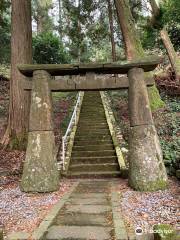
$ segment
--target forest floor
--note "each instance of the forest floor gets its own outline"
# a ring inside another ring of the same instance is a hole
[[[22,171],[22,165],[25,158],[25,152],[16,150],[6,150],[0,149],[0,200],[0,225],[4,226],[7,233],[14,231],[25,231],[32,232],[53,205],[60,199],[62,195],[68,191],[74,181],[63,179],[60,183],[60,187],[58,192],[47,194],[37,194],[37,195],[22,193],[19,188],[19,182]],[[119,179],[119,185],[117,189],[121,203],[121,208],[127,227],[132,229],[139,225],[145,228],[156,223],[169,223],[178,229],[178,219],[179,213],[177,209],[179,205],[178,190],[179,182],[173,177],[169,177],[169,189],[165,191],[159,191],[152,193],[144,193],[136,192],[129,188],[126,179]],[[178,156],[178,151],[177,138],[180,136],[178,132],[178,121],[180,114],[179,101],[179,97],[168,97],[163,93],[163,98],[166,102],[166,107],[153,113],[154,118],[157,129],[160,136],[164,154],[166,161],[171,164]],[[54,103],[54,116],[56,143],[61,144],[61,138],[67,126],[75,98],[75,94],[60,94],[58,93],[53,95]],[[111,94],[114,96],[114,101],[113,106],[117,116],[120,120],[119,123],[125,140],[127,140],[129,124],[128,120],[127,93],[123,92],[120,95],[115,92]],[[9,98],[9,80],[0,78],[0,138],[2,137],[7,123],[7,118]],[[62,130],[60,132],[60,125]]]

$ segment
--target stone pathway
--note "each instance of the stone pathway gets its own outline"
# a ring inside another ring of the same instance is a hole
[[[111,199],[111,181],[105,180],[82,180],[75,189],[72,193],[69,198],[59,212],[56,218],[53,223],[48,229],[46,236],[46,240],[75,240],[110,240],[116,239],[114,229],[113,223],[113,219]],[[121,238],[125,240],[127,238]]]

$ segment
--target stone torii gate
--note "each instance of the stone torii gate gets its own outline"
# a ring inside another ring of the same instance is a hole
[[[55,144],[53,128],[52,110],[51,91],[68,91],[107,90],[127,88],[129,89],[130,134],[129,139],[129,183],[134,189],[142,191],[150,191],[167,188],[167,177],[160,146],[157,134],[154,125],[150,108],[147,90],[147,86],[151,86],[155,83],[152,78],[145,81],[145,72],[153,71],[162,59],[155,57],[150,58],[134,62],[97,64],[99,63],[89,64],[68,64],[62,65],[56,64],[46,65],[19,65],[18,67],[20,72],[27,77],[32,78],[32,81],[24,81],[24,90],[31,90],[31,103],[29,123],[28,143],[21,184],[21,189],[26,192],[47,192],[56,191],[59,186],[59,174],[57,168],[57,163],[55,153]],[[66,75],[86,75],[86,78],[73,80],[75,78],[53,80],[52,76],[64,76]],[[123,74],[126,76],[118,77],[114,77],[104,76],[104,78],[95,78],[99,74]]]

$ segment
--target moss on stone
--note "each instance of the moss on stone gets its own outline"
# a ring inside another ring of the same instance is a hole
[[[17,136],[14,134],[13,133],[10,139],[9,145],[8,145],[10,149],[15,150],[26,150],[27,144],[27,132],[26,134],[22,134],[18,136]]]
[[[165,105],[166,104],[162,101],[159,93],[158,90],[155,85],[153,86],[148,88],[148,93],[150,101],[151,110],[154,111],[160,108],[163,108]]]
[[[129,181],[129,185],[134,189],[138,191],[145,192],[152,192],[160,190],[164,190],[167,189],[168,185],[167,181],[163,180],[164,179],[160,179],[155,181],[144,182],[139,180],[138,183],[138,184],[132,180]]]
[[[153,229],[154,231],[154,239],[157,240],[174,240],[178,239],[176,237],[176,233],[172,226],[167,224],[157,224],[159,225],[155,225]]]

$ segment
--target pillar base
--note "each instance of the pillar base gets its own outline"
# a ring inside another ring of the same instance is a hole
[[[129,155],[129,185],[134,189],[140,191],[151,191],[162,190],[167,188],[167,177],[166,170],[164,164],[160,145],[158,137],[154,125],[143,125],[131,127],[130,131],[129,142],[129,150],[130,148]]]
[[[29,192],[48,192],[57,191],[59,188],[59,176],[56,159],[55,152],[55,144],[54,135],[53,131],[35,131],[29,132],[28,139],[28,144],[26,153],[26,157],[24,165],[22,180],[20,186],[22,191]]]

